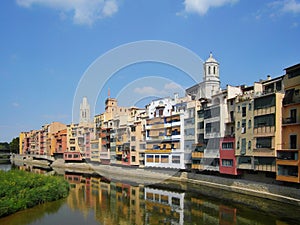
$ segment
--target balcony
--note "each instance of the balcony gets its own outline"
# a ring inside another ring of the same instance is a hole
[[[283,126],[290,125],[299,125],[300,123],[299,119],[298,122],[296,117],[290,117],[288,118],[283,118],[282,123]]]
[[[254,170],[260,171],[275,172],[276,172],[276,165],[270,164],[258,164],[260,165],[255,165],[254,168]]]
[[[254,110],[254,116],[258,116],[263,115],[275,113],[276,109],[275,106],[270,106],[272,107],[265,108],[261,108]]]
[[[262,157],[274,157],[275,155],[275,150],[272,148],[254,148],[253,151],[253,156]]]
[[[200,164],[192,164],[192,169],[201,170],[205,169],[204,168],[204,165]]]
[[[262,127],[257,127],[253,129],[254,136],[258,137],[259,136],[274,136],[275,132],[275,126],[260,126]]]
[[[216,138],[220,137],[220,132],[212,132],[210,133],[205,133],[205,138],[207,139]]]
[[[193,160],[195,158],[203,158],[204,156],[204,152],[192,152],[192,156]]]
[[[251,162],[250,164],[248,163],[241,163],[243,164],[238,164],[237,168],[240,169],[252,170],[253,168]]]
[[[157,153],[155,154],[171,153],[173,151],[170,149],[161,149],[163,150],[159,149],[148,149],[144,151],[146,152],[144,153],[155,153],[153,154]]]

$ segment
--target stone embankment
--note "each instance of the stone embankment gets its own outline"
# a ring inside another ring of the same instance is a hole
[[[181,186],[190,185],[195,185],[201,187],[208,187],[251,196],[273,200],[298,206],[300,206],[300,189],[292,187],[288,187],[283,185],[270,184],[240,179],[228,178],[192,173],[180,172],[173,170],[168,170],[146,169],[116,166],[82,163],[65,163],[63,159],[56,160],[52,163],[42,160],[34,160],[30,158],[17,155],[11,160],[19,165],[20,163],[33,165],[42,167],[46,166],[53,169],[55,171],[60,174],[67,172],[72,172],[93,174],[97,174],[105,177],[109,179],[117,180],[125,182],[130,182],[147,185],[167,182],[169,183],[180,184]]]

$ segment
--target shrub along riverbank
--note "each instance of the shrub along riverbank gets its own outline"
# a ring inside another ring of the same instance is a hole
[[[7,172],[0,171],[0,217],[6,216],[8,215],[27,208],[30,208],[39,204],[56,200],[63,198],[67,196],[69,192],[69,186],[68,182],[61,177],[40,175],[18,170],[12,170]]]

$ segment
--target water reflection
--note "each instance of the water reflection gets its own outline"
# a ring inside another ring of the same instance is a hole
[[[71,188],[69,196],[66,199],[36,207],[32,209],[23,211],[0,220],[0,224],[14,225],[19,224],[25,225],[48,224],[95,224],[115,225],[116,224],[155,224],[219,224],[223,225],[240,224],[296,224],[300,221],[285,222],[290,219],[281,219],[276,215],[272,215],[253,210],[244,206],[228,204],[212,198],[206,197],[195,191],[184,191],[170,183],[163,186],[154,185],[146,186],[134,183],[122,183],[116,180],[110,180],[97,174],[83,174],[68,172],[64,174],[64,178],[69,181]],[[40,173],[50,173],[46,171],[41,172],[39,169],[31,167],[22,167],[19,169]],[[298,210],[293,212],[299,212],[299,208]]]
[[[9,171],[11,168],[11,164],[9,163],[8,165],[7,163],[3,164],[0,163],[0,170],[7,171]]]

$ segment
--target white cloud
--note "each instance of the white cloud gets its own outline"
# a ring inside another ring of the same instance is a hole
[[[182,89],[182,87],[174,82],[169,82],[171,83],[167,83],[164,85],[164,89],[167,90],[175,90]]]
[[[237,2],[239,0],[185,0],[184,2],[185,8],[185,12],[190,13],[196,13],[202,15],[206,14],[210,8],[220,7],[228,4],[232,4]]]
[[[149,96],[154,95],[160,95],[166,93],[163,91],[161,91],[153,87],[149,86],[146,86],[142,87],[141,88],[139,87],[134,89],[134,92],[138,94],[149,95]]]
[[[274,14],[289,13],[296,13],[294,14],[300,13],[300,2],[298,2],[295,0],[286,0],[282,1],[274,1],[268,4],[268,6],[276,13],[272,13]]]
[[[282,4],[282,11],[285,12],[290,13],[288,12],[295,13],[300,13],[300,3],[295,0],[285,0],[287,1],[283,1]]]
[[[185,89],[182,88],[182,87],[174,82],[168,82],[170,83],[165,83],[162,89],[158,88],[159,87],[155,88],[151,86],[138,87],[134,89],[134,92],[138,94],[153,96],[159,95],[160,96],[166,96],[171,94],[171,95],[175,92],[179,92]]]
[[[17,4],[20,6],[28,8],[34,5],[38,5],[55,9],[60,11],[60,17],[63,18],[69,13],[73,13],[73,19],[74,23],[78,24],[87,25],[92,25],[95,21],[105,17],[110,17],[118,11],[118,7],[117,0],[16,0]]]
[[[13,107],[17,108],[21,105],[17,102],[13,102],[12,105]]]

